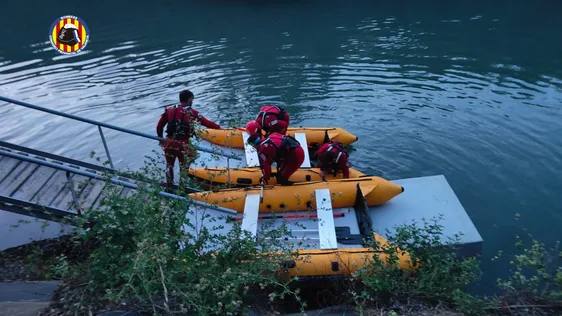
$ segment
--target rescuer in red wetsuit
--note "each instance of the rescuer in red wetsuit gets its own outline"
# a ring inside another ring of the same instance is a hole
[[[259,125],[267,134],[275,132],[285,135],[287,131],[289,124],[289,114],[282,108],[278,106],[270,104],[262,106],[255,120]]]
[[[343,172],[343,178],[349,178],[349,173],[348,154],[341,144],[336,142],[329,142],[324,144],[316,151],[315,156],[317,159],[317,167],[321,169],[321,175],[323,180],[325,181],[325,176],[326,172],[331,172],[335,177],[339,171]]]
[[[281,134],[277,132],[273,132],[263,138],[260,134],[260,125],[255,121],[249,121],[246,126],[246,130],[250,136],[247,141],[257,150],[262,171],[264,184],[267,184],[271,176],[271,166],[273,162],[277,162],[277,175],[276,173],[277,183],[283,185],[288,185],[292,184],[288,179],[302,164],[304,160],[304,152],[298,141],[292,137]]]
[[[180,102],[178,105],[167,107],[158,122],[156,129],[158,137],[163,138],[163,127],[167,125],[166,131],[167,135],[165,140],[161,141],[161,145],[164,150],[166,162],[166,180],[168,191],[173,187],[173,170],[176,158],[180,161],[180,189],[182,186],[182,179],[185,175],[190,162],[195,158],[196,151],[190,147],[189,141],[191,136],[194,135],[194,123],[198,122],[207,128],[220,129],[219,125],[207,119],[197,111],[191,108],[194,97],[193,93],[188,90],[184,90],[179,93]]]

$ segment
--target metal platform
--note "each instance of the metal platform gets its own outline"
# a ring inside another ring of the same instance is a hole
[[[337,243],[333,248],[348,248],[363,247],[362,238],[374,232],[387,237],[395,233],[398,226],[415,222],[420,228],[424,220],[438,219],[438,223],[443,227],[442,236],[443,242],[453,244],[462,255],[476,255],[481,252],[482,238],[452,189],[443,175],[416,178],[392,180],[404,187],[405,191],[382,206],[372,207],[363,207],[360,201],[354,207],[337,209],[333,209],[333,223],[331,227],[336,227]],[[258,217],[254,216],[252,234],[260,236],[261,232],[266,231],[284,226],[291,232],[290,236],[282,238],[287,245],[303,249],[317,249],[322,248],[319,224],[319,218],[311,218],[310,215],[316,212],[305,211],[269,214],[260,214],[256,229],[255,221]],[[217,234],[227,234],[233,227],[236,222],[232,217],[201,207],[190,209],[187,218],[193,226],[185,225],[184,230],[196,236],[204,227],[210,229]],[[458,236],[455,241],[449,240]],[[342,238],[345,234],[348,238]],[[360,217],[364,214],[365,218]]]
[[[421,226],[424,220],[428,221],[439,218],[438,223],[443,226],[442,238],[445,243],[452,238],[458,237],[456,244],[461,246],[462,254],[471,255],[480,253],[483,240],[481,236],[451,187],[443,175],[422,177],[394,180],[392,181],[404,187],[404,192],[383,205],[369,208],[368,213],[371,219],[373,231],[386,235],[395,234],[397,226],[414,222]]]

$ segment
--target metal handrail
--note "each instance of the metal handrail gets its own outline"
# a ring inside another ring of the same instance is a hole
[[[28,154],[62,162],[75,166],[83,167],[84,168],[107,173],[117,173],[118,171],[107,167],[94,164],[87,162],[66,157],[30,148],[18,145],[8,142],[0,140],[0,150],[6,148],[27,154]]]
[[[166,140],[162,138],[148,134],[110,124],[93,120],[70,114],[46,108],[35,105],[25,102],[1,96],[0,95],[0,100],[25,107],[59,116],[60,116],[98,126],[97,127],[110,165],[115,170],[109,151],[105,137],[102,130],[102,127],[150,139],[159,141]],[[228,159],[241,160],[241,158],[237,156],[220,151],[214,151],[195,145],[195,148],[200,151],[206,152],[220,156],[227,157]]]
[[[79,214],[45,206],[39,206],[36,204],[26,201],[0,195],[0,208],[5,211],[46,220],[72,224],[74,219]]]

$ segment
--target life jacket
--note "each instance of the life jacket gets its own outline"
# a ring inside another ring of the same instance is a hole
[[[343,156],[347,156],[347,152],[346,154],[344,147],[339,143],[335,142],[330,144],[326,150],[326,152],[332,153],[333,159],[334,157],[333,162],[334,164],[338,164],[340,160]]]
[[[264,141],[262,141],[260,145],[263,144],[269,144],[273,145],[276,149],[276,160],[284,159],[290,152],[294,150],[298,147],[301,147],[300,143],[293,136],[283,135],[276,133],[269,135]]]
[[[330,143],[326,149],[322,154],[318,155],[318,158],[323,165],[321,168],[324,170],[328,169],[332,172],[335,177],[339,168],[339,164],[342,159],[347,159],[348,155],[344,148],[340,143],[334,142],[335,143]]]
[[[167,130],[166,128],[167,136],[170,138],[178,140],[186,140],[193,135],[192,120],[193,122],[193,114],[191,108],[178,106],[166,108],[167,122]]]
[[[266,131],[270,132],[272,128],[279,124],[279,121],[287,121],[288,114],[283,108],[275,105],[267,105],[260,108],[260,111],[257,116],[256,120]]]

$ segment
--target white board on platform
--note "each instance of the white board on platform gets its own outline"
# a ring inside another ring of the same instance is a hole
[[[337,239],[335,231],[335,226],[334,222],[332,204],[329,189],[325,189],[319,189],[315,190],[316,203],[317,207],[318,227],[320,249],[337,249]]]
[[[304,160],[301,166],[301,168],[310,168],[311,166],[309,154],[307,141],[305,133],[295,133],[295,138],[300,144],[304,152]]]
[[[257,233],[258,221],[259,208],[260,200],[260,194],[247,194],[245,199],[244,212],[241,227],[241,229],[245,230],[251,233],[255,237]]]
[[[249,139],[249,134],[245,132],[242,132],[243,141],[245,152],[246,161],[247,167],[255,167],[259,166],[259,159],[258,154],[255,148],[247,143],[248,137]]]

